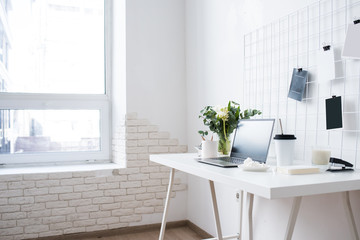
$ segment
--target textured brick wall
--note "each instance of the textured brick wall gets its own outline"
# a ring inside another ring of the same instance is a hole
[[[138,119],[135,113],[127,115],[119,126],[119,130],[113,139],[113,153],[115,162],[126,163],[127,168],[115,170],[110,174],[105,171],[73,172],[40,174],[25,174],[0,176],[0,239],[22,239],[110,229],[125,227],[142,220],[143,214],[161,213],[166,195],[169,173],[169,169],[149,161],[149,154],[186,152],[188,147],[179,145],[177,139],[170,139],[168,132],[159,132],[157,126],[150,124],[148,120]],[[177,191],[186,190],[186,184],[182,183],[180,178],[175,178],[173,198]]]

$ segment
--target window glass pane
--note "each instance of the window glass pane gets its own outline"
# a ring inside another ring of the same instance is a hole
[[[0,110],[0,140],[0,153],[5,154],[37,153],[46,152],[63,152],[86,151],[100,151],[100,110]]]
[[[53,93],[105,94],[104,70],[104,0],[17,0],[11,1],[12,7],[7,9],[6,17],[7,21],[0,24],[0,55],[2,66],[0,66],[0,74],[5,80],[6,88],[1,91],[6,92]]]

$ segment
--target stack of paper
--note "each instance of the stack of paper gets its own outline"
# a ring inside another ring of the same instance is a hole
[[[320,171],[321,170],[317,167],[306,165],[292,165],[290,166],[281,166],[277,167],[277,172],[279,173],[292,175],[297,174],[306,174],[319,173]]]

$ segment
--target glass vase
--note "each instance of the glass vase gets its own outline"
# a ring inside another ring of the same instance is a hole
[[[218,151],[220,154],[225,155],[229,155],[230,151],[230,141],[228,135],[226,138],[223,136],[219,136]]]

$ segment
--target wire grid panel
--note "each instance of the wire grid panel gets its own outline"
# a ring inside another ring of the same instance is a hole
[[[244,64],[243,101],[245,106],[262,110],[262,118],[271,118],[282,119],[284,131],[296,135],[297,139],[296,150],[296,160],[310,163],[312,148],[325,146],[331,148],[332,156],[344,159],[360,167],[360,115],[360,61],[341,58],[341,53],[344,43],[348,24],[353,24],[354,17],[360,17],[360,1],[342,0],[327,0],[318,2],[262,27],[244,36]],[[330,44],[334,50],[335,58],[335,79],[327,81],[318,82],[317,71],[317,57],[318,51],[322,50],[323,43]],[[343,129],[326,130],[325,100],[333,95],[342,96],[343,122]],[[287,97],[291,80],[293,68],[302,68],[308,71],[309,75],[303,100],[299,102]],[[280,133],[279,123],[275,125],[274,134]],[[274,152],[272,143],[270,153]]]

